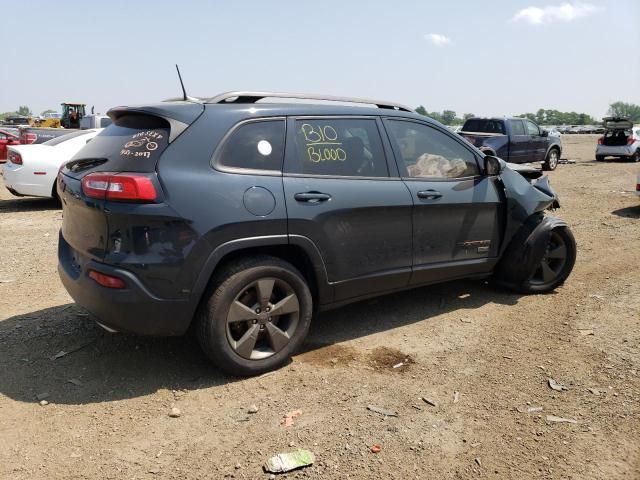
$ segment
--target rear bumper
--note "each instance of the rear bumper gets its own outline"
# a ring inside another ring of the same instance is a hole
[[[596,155],[601,156],[612,156],[627,157],[633,155],[638,147],[632,146],[604,146],[599,145],[596,149]]]
[[[177,300],[163,299],[156,297],[149,292],[135,275],[128,271],[84,258],[75,252],[60,233],[58,253],[58,272],[64,286],[76,303],[87,310],[96,317],[99,324],[112,330],[143,335],[164,336],[175,336],[184,334],[190,325],[193,309],[188,300]],[[88,276],[89,270],[95,270],[101,273],[118,276],[126,282],[126,289],[112,289],[101,286]]]

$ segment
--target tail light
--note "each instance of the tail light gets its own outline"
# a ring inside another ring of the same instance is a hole
[[[633,136],[629,136],[627,139],[627,145],[631,145],[635,142],[637,141]]]
[[[31,133],[23,133],[21,136],[20,140],[22,144],[30,144],[34,143],[37,139],[37,134]]]
[[[120,201],[125,201],[145,203],[151,203],[155,201],[157,197],[157,193],[154,185],[150,178],[144,175],[132,174],[119,174],[106,172],[88,174],[82,180],[82,189],[85,195],[92,198]]]
[[[23,165],[23,161],[21,156],[22,155],[18,153],[10,150],[8,153],[8,161],[11,163],[18,165]]]
[[[597,141],[598,145],[603,145],[604,140],[604,136],[603,136],[599,138],[598,139]]]
[[[98,272],[94,270],[89,270],[89,277],[101,285],[108,288],[118,289],[122,289],[126,288],[126,284],[121,278],[114,276],[108,275]]]
[[[640,183],[639,181],[636,185],[636,191],[640,192]]]

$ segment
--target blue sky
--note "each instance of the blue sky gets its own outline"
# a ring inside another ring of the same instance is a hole
[[[180,94],[173,64],[179,63],[189,94],[204,96],[237,89],[307,92],[378,98],[439,111],[444,108],[481,115],[517,114],[544,108],[586,112],[600,118],[612,101],[621,100],[640,104],[640,1],[634,0],[567,2],[554,0],[429,2],[425,1],[238,0],[220,1],[109,0],[105,2],[30,0],[28,8],[12,7],[0,26],[0,43],[5,46],[0,74],[0,111],[10,111],[26,103],[36,114],[47,108],[58,109],[62,100],[83,101],[104,113],[110,106],[151,102]]]

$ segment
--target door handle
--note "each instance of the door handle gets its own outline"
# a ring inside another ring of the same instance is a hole
[[[441,192],[431,189],[427,190],[417,192],[417,197],[421,199],[438,199],[442,197],[442,196]]]
[[[316,203],[327,201],[331,199],[331,195],[325,193],[317,192],[305,192],[303,193],[298,193],[294,194],[294,199],[301,202]]]

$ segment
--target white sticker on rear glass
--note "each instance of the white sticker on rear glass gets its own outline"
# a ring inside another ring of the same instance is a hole
[[[261,155],[266,156],[270,155],[272,152],[272,148],[271,143],[265,140],[262,140],[258,142],[257,147],[258,150]]]
[[[160,132],[150,130],[135,133],[128,142],[124,144],[124,148],[121,149],[120,154],[121,157],[141,157],[150,158],[152,152],[158,149],[159,143],[166,137]]]

